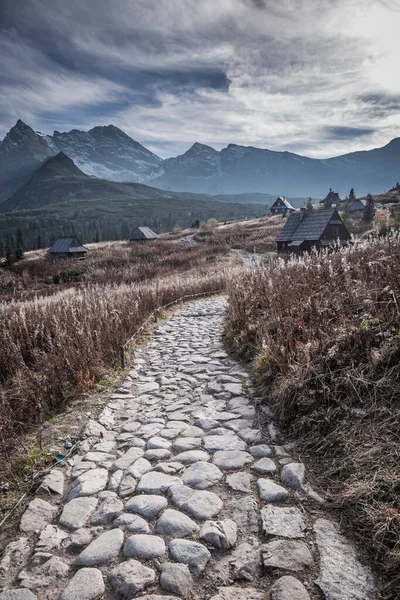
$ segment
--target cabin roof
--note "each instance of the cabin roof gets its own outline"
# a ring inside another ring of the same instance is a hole
[[[286,207],[291,210],[295,210],[295,209],[285,197],[278,197],[271,207],[271,208],[275,207],[276,203],[280,201],[281,202],[283,202]]]
[[[284,227],[275,241],[278,242],[283,241],[287,241],[291,242],[309,240],[319,240],[323,234],[327,226],[335,216],[334,224],[343,224],[335,208],[330,209],[312,210],[313,211],[304,210],[290,214]]]
[[[366,204],[366,200],[356,199],[351,205],[349,211],[350,209],[350,212],[364,209]]]
[[[83,246],[75,236],[70,236],[66,237],[59,237],[56,241],[48,250],[49,253],[67,253],[88,252],[87,248]]]
[[[157,239],[158,235],[148,227],[143,226],[141,227],[137,227],[134,232],[130,235],[128,239],[131,240],[152,239]]]

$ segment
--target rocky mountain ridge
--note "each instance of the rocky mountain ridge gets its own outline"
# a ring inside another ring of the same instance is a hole
[[[248,193],[269,193],[275,195],[324,197],[331,186],[344,197],[353,186],[359,195],[381,192],[391,187],[400,177],[400,138],[396,138],[383,147],[367,151],[355,152],[328,159],[314,159],[288,152],[280,152],[231,144],[219,151],[207,145],[196,143],[181,155],[163,160],[113,125],[95,127],[88,131],[74,130],[62,133],[55,131],[53,136],[47,136],[35,131],[19,119],[0,145],[0,201],[19,188],[46,158],[61,151],[71,158],[82,171],[91,177],[122,182],[148,183],[155,187],[169,190],[216,195]]]

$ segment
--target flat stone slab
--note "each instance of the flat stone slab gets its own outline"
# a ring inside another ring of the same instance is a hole
[[[174,441],[172,448],[174,452],[183,452],[195,449],[201,447],[201,438],[197,437],[183,437],[185,438],[180,438]]]
[[[114,462],[111,467],[112,472],[119,470],[125,470],[129,468],[137,459],[143,456],[144,452],[143,448],[132,447],[127,450],[127,452]]]
[[[251,484],[252,478],[250,473],[244,472],[239,472],[228,475],[226,479],[226,482],[229,487],[235,491],[239,491],[245,493],[252,493]]]
[[[243,496],[245,497],[231,499],[227,504],[227,511],[230,517],[235,521],[242,532],[246,534],[250,533],[254,534],[258,534],[259,529],[258,520],[258,507],[256,499],[251,496]]]
[[[167,507],[168,503],[167,499],[165,497],[149,494],[151,495],[139,495],[132,498],[126,503],[125,508],[126,511],[138,514],[143,517],[148,518],[152,518],[156,516],[163,510]]]
[[[272,459],[265,457],[259,460],[252,465],[252,469],[261,474],[265,474],[274,473],[277,471],[277,467],[275,463]]]
[[[306,527],[302,514],[299,509],[292,507],[279,507],[271,505],[267,505],[261,509],[261,515],[264,534],[269,535],[292,538],[303,538]]]
[[[189,536],[199,531],[199,526],[188,516],[178,511],[171,509],[167,509],[157,522],[155,532],[161,534],[176,538]]]
[[[160,494],[165,492],[171,487],[177,485],[181,485],[182,483],[181,479],[177,477],[164,474],[165,473],[156,472],[152,471],[144,474],[141,478],[137,486],[137,492],[139,493],[143,492],[149,494]]]
[[[75,560],[75,566],[97,566],[106,564],[117,558],[123,543],[124,535],[120,529],[116,528],[105,532],[91,542]]]
[[[138,459],[125,471],[125,475],[130,475],[136,479],[140,479],[144,474],[152,469],[151,463],[146,459],[142,457]]]
[[[37,600],[37,596],[31,591],[25,588],[21,589],[7,590],[0,593],[0,600]]]
[[[245,466],[252,463],[254,459],[250,454],[244,451],[217,451],[214,455],[213,459],[213,463],[223,470],[234,470],[241,469]]]
[[[247,446],[245,442],[234,434],[232,435],[210,435],[203,438],[203,444],[205,449],[210,452],[222,451],[223,450],[227,451],[238,450],[246,450]]]
[[[98,503],[97,498],[91,497],[81,497],[69,501],[64,507],[64,508],[58,523],[67,529],[73,530],[83,528],[94,511]]]
[[[298,490],[302,490],[305,478],[305,467],[303,463],[290,463],[283,466],[281,473],[281,481],[286,485],[293,488]]]
[[[193,579],[189,569],[186,565],[173,563],[162,563],[159,568],[161,572],[160,580],[160,584],[163,589],[184,598],[190,598],[194,585]]]
[[[250,453],[255,457],[260,458],[268,456],[271,456],[273,452],[272,451],[271,447],[265,444],[260,444],[262,445],[256,445],[249,448]]]
[[[274,583],[270,590],[270,600],[310,600],[310,597],[306,589],[299,580],[291,576],[283,576]]]
[[[95,568],[82,568],[76,573],[60,596],[59,600],[97,600],[105,593],[105,585],[101,571]]]
[[[91,496],[96,494],[105,489],[108,479],[108,471],[104,468],[95,468],[88,471],[79,476],[76,480],[76,485],[71,490],[68,496],[68,500],[79,497],[86,496]]]
[[[314,531],[316,535],[316,541],[320,557],[320,573],[316,582],[324,594],[327,600],[340,600],[344,598],[348,600],[376,600],[376,592],[371,572],[369,568],[361,564],[354,548],[339,532],[336,524],[324,519],[318,519],[314,525]]]
[[[21,518],[20,527],[21,531],[28,532],[42,531],[48,524],[52,522],[58,512],[58,508],[52,505],[46,501],[39,498],[34,498],[29,504],[27,509]]]
[[[64,491],[64,474],[61,470],[53,469],[43,480],[36,492],[36,494],[41,495],[52,495],[50,494],[62,495]]]
[[[114,497],[110,497],[105,499],[99,506],[92,516],[91,519],[91,525],[106,525],[111,523],[117,516],[123,512],[124,506],[122,502],[119,498]]]
[[[206,489],[218,483],[224,475],[216,465],[206,462],[200,461],[189,466],[184,472],[181,477],[183,482],[185,484],[200,490]]]
[[[117,527],[124,531],[132,533],[149,533],[150,529],[148,523],[141,517],[137,515],[128,513],[122,513],[113,523],[113,527]]]
[[[169,542],[169,550],[173,558],[178,562],[186,564],[196,576],[200,575],[204,570],[208,562],[211,557],[210,553],[205,546],[197,542],[186,540],[176,539]]]
[[[244,588],[232,587],[222,587],[218,589],[218,594],[211,597],[210,600],[265,600],[266,596],[266,592],[255,588],[243,587]]]
[[[289,494],[287,490],[273,481],[269,479],[258,479],[257,484],[259,492],[260,499],[266,502],[283,502],[288,498]]]
[[[166,554],[166,548],[164,540],[162,538],[155,535],[139,534],[135,534],[128,538],[125,543],[123,552],[126,557],[131,558],[136,558],[150,560],[150,559],[159,558]]]
[[[154,570],[143,565],[137,560],[132,559],[122,562],[108,573],[108,579],[114,592],[129,600],[154,583],[156,579],[156,574]]]
[[[183,505],[182,509],[198,519],[209,519],[217,515],[223,507],[223,502],[215,493],[201,490],[193,493]]]
[[[313,558],[306,544],[302,541],[284,540],[275,540],[262,546],[261,551],[263,565],[264,569],[275,568],[297,572],[313,566]]]
[[[205,452],[201,450],[193,450],[184,452],[174,456],[174,461],[179,462],[183,464],[192,464],[201,461],[206,461],[206,462],[210,460],[210,455]]]
[[[235,545],[237,537],[237,525],[233,520],[228,519],[223,521],[206,521],[202,527],[200,533],[200,538],[205,540],[206,542],[219,549],[230,549]]]

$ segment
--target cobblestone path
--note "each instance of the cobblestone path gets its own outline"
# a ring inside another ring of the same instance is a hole
[[[88,422],[80,449],[64,468],[55,469],[44,480],[20,521],[20,536],[7,547],[0,564],[1,587],[0,600],[78,600],[115,599],[170,600],[177,597],[204,600],[371,600],[376,597],[371,573],[358,559],[356,552],[324,510],[323,499],[308,486],[305,470],[292,447],[284,444],[266,411],[260,412],[251,403],[253,393],[246,372],[225,353],[220,337],[225,301],[222,297],[187,303],[159,326],[149,343],[136,355],[134,367],[120,388],[113,395],[97,421]]]

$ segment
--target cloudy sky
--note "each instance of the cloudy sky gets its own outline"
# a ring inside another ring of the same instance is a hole
[[[197,141],[219,148],[231,143],[291,151],[316,157],[323,157],[379,146],[400,135],[400,55],[398,39],[400,28],[400,0],[225,0],[0,0],[0,138],[20,118],[36,129],[48,133],[112,123],[163,157],[179,154]]]

